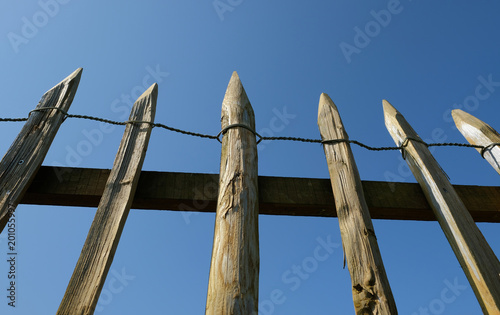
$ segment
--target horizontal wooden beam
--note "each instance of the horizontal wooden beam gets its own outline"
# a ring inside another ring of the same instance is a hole
[[[142,171],[132,206],[133,209],[147,209],[181,211],[215,212],[218,189],[218,174],[208,174]],[[259,214],[276,215],[329,217],[336,217],[335,204],[329,179],[296,178],[259,176]],[[54,167],[42,166],[20,203],[27,204],[97,207],[111,170],[105,169]],[[365,198],[368,204],[371,218],[379,219],[434,221],[435,217],[419,185],[415,183],[408,183],[369,181],[362,181]],[[453,185],[476,222],[500,222],[500,186],[477,186]]]

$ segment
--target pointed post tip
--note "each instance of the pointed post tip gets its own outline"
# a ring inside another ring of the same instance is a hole
[[[80,67],[78,68],[70,74],[67,78],[72,78],[81,77],[82,71],[83,73],[83,69],[84,68]]]
[[[156,108],[158,93],[158,84],[155,82],[146,90],[138,97],[134,103],[130,116],[129,120],[138,120],[133,117],[139,112],[145,111],[143,118],[139,120],[154,122],[155,116]],[[149,127],[153,127],[150,124]]]
[[[148,89],[149,90],[157,90],[158,88],[158,83],[156,82],[152,84]]]
[[[326,102],[328,103],[333,102],[327,93],[321,93],[320,98],[320,104]]]
[[[487,137],[493,137],[490,142],[499,142],[498,139],[500,139],[497,131],[485,122],[465,111],[458,109],[454,109],[452,112],[452,117],[458,130],[464,135],[469,142],[472,141],[465,135],[471,133],[471,128],[466,128],[469,130],[464,130],[464,126],[468,126],[478,131],[478,133],[487,135]],[[473,143],[476,144],[485,145],[490,143]]]
[[[228,84],[227,87],[222,104],[222,110],[221,114],[222,120],[222,127],[224,128],[226,125],[235,123],[235,121],[240,121],[237,123],[250,119],[249,125],[253,130],[255,127],[254,114],[252,106],[237,72],[234,71]],[[236,113],[241,111],[241,113],[245,113],[244,117],[239,117],[239,114],[235,115]]]
[[[158,84],[156,82],[154,83],[146,90],[144,94],[154,94],[156,98],[157,97],[158,91]]]
[[[145,91],[138,98],[136,102],[146,97],[147,97],[152,94],[156,96],[155,97],[157,96],[158,88],[158,84],[155,82]]]
[[[79,67],[81,68],[78,68],[65,78],[58,84],[64,84],[70,81],[78,80],[79,81],[81,77],[82,71],[83,73],[83,68]]]
[[[384,99],[383,98],[382,103],[383,107],[384,115],[389,115],[394,116],[399,113],[393,105],[388,101]]]
[[[231,95],[240,95],[240,97],[247,98],[243,85],[239,77],[238,72],[234,71],[227,86],[225,98]]]
[[[320,96],[320,107],[321,105],[321,104],[328,101],[328,99],[329,99],[331,98],[327,95],[329,94],[323,93],[321,93]]]
[[[63,79],[57,84],[47,91],[48,94],[51,90],[52,91],[58,87],[65,86],[70,86],[73,94],[72,98],[76,92],[77,89],[80,81],[83,68],[79,67],[81,68],[78,68],[69,75]]]
[[[326,106],[335,110],[337,110],[336,107],[336,106],[332,100],[329,96],[329,95],[325,93],[321,93],[319,102],[318,111],[318,116],[325,107]]]
[[[233,71],[232,76],[231,74],[230,82],[241,82],[240,78],[237,72],[238,71]]]
[[[242,86],[242,84],[239,76],[237,72],[238,71],[233,71],[233,72],[230,79],[228,86],[238,85]]]
[[[460,121],[462,121],[467,117],[473,116],[468,113],[460,109],[455,109],[451,111],[452,117],[455,122],[456,123]]]
[[[330,97],[325,93],[321,93],[320,97],[318,109],[318,119],[317,117],[319,127],[321,132],[322,128],[324,127],[322,122],[326,119],[334,119],[339,126],[343,126],[342,120],[341,120],[339,111],[336,105]],[[347,135],[344,136],[347,137]]]

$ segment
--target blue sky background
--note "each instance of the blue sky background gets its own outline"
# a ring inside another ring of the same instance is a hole
[[[136,97],[155,80],[159,85],[156,121],[178,128],[209,134],[219,133],[221,104],[232,71],[237,70],[255,111],[257,131],[267,136],[294,136],[318,138],[317,110],[320,93],[327,92],[337,105],[350,138],[375,146],[394,146],[383,120],[382,99],[388,99],[407,119],[423,139],[430,142],[466,142],[449,116],[450,109],[461,108],[500,130],[500,47],[498,40],[500,4],[495,1],[427,1],[423,0],[379,1],[197,1],[39,1],[4,1],[0,16],[0,95],[3,117],[26,117],[45,92],[79,67],[85,69],[70,113],[98,116],[116,120],[127,120],[129,107],[122,99]],[[203,314],[205,305],[215,214],[185,214],[179,212],[131,210],[96,312],[100,314]],[[259,296],[262,314],[353,314],[349,272],[342,268],[342,249],[331,247],[326,261],[314,260],[314,251],[324,240],[339,245],[341,241],[337,219],[275,216],[259,216],[261,266]],[[95,213],[95,209],[20,205],[17,210],[18,224],[17,300],[15,309],[7,305],[7,243],[3,234],[0,238],[0,314],[55,314],[65,291]],[[478,303],[437,222],[373,220],[387,273],[400,314],[420,314],[425,308],[429,314],[482,314]],[[63,124],[43,164],[111,169],[124,128],[119,126],[104,134],[98,122],[70,119]],[[219,173],[220,143],[154,128],[143,170]],[[328,178],[328,171],[322,147],[316,144],[265,141],[259,144],[259,175]],[[454,184],[499,185],[498,175],[473,148],[436,148],[433,153]],[[398,151],[375,152],[353,147],[362,180],[415,182]],[[0,153],[6,151],[22,127],[22,123],[0,123]],[[477,224],[497,255],[500,255],[499,224]],[[86,152],[82,151],[88,132],[101,132],[103,138]],[[473,102],[482,80],[493,81],[492,86],[479,88],[484,98]],[[295,265],[307,270],[302,278],[292,273]]]

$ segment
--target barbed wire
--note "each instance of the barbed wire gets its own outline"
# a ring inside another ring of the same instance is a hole
[[[161,123],[154,123],[146,121],[118,121],[87,115],[69,114],[60,108],[52,107],[44,107],[30,111],[27,118],[0,118],[0,122],[18,122],[27,121],[33,112],[51,109],[61,112],[64,115],[63,122],[68,118],[73,118],[91,120],[114,125],[126,125],[130,123],[149,123],[153,127],[157,127],[178,133],[191,136],[216,140],[221,142],[220,136],[225,134],[229,129],[237,127],[242,127],[254,133],[258,139],[257,144],[263,140],[274,141],[290,141],[310,143],[329,144],[345,143],[354,144],[371,151],[378,151],[401,150],[405,159],[405,149],[410,140],[426,145],[427,147],[436,146],[446,146],[467,147],[481,149],[480,153],[483,158],[486,151],[491,149],[495,146],[500,146],[500,143],[492,143],[486,146],[477,145],[465,143],[455,143],[451,142],[441,143],[427,143],[420,139],[407,137],[400,146],[378,147],[369,146],[357,140],[343,139],[337,139],[327,140],[296,137],[268,137],[262,136],[248,126],[241,124],[235,124],[229,125],[222,129],[217,135],[213,135],[194,132],[171,127]]]

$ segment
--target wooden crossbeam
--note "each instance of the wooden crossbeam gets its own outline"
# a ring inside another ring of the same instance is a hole
[[[218,190],[218,174],[210,174],[142,171],[132,206],[133,209],[145,209],[183,211],[215,212]],[[270,215],[336,217],[333,195],[329,179],[279,177],[259,176],[259,213]],[[107,179],[110,173],[110,169],[97,169],[42,166],[21,201],[22,204],[52,205],[90,207],[97,207]],[[419,185],[415,183],[385,182],[376,181],[362,181],[364,194],[372,219],[435,221],[435,217]],[[482,186],[454,185],[455,189],[476,222],[500,222],[500,186]]]

